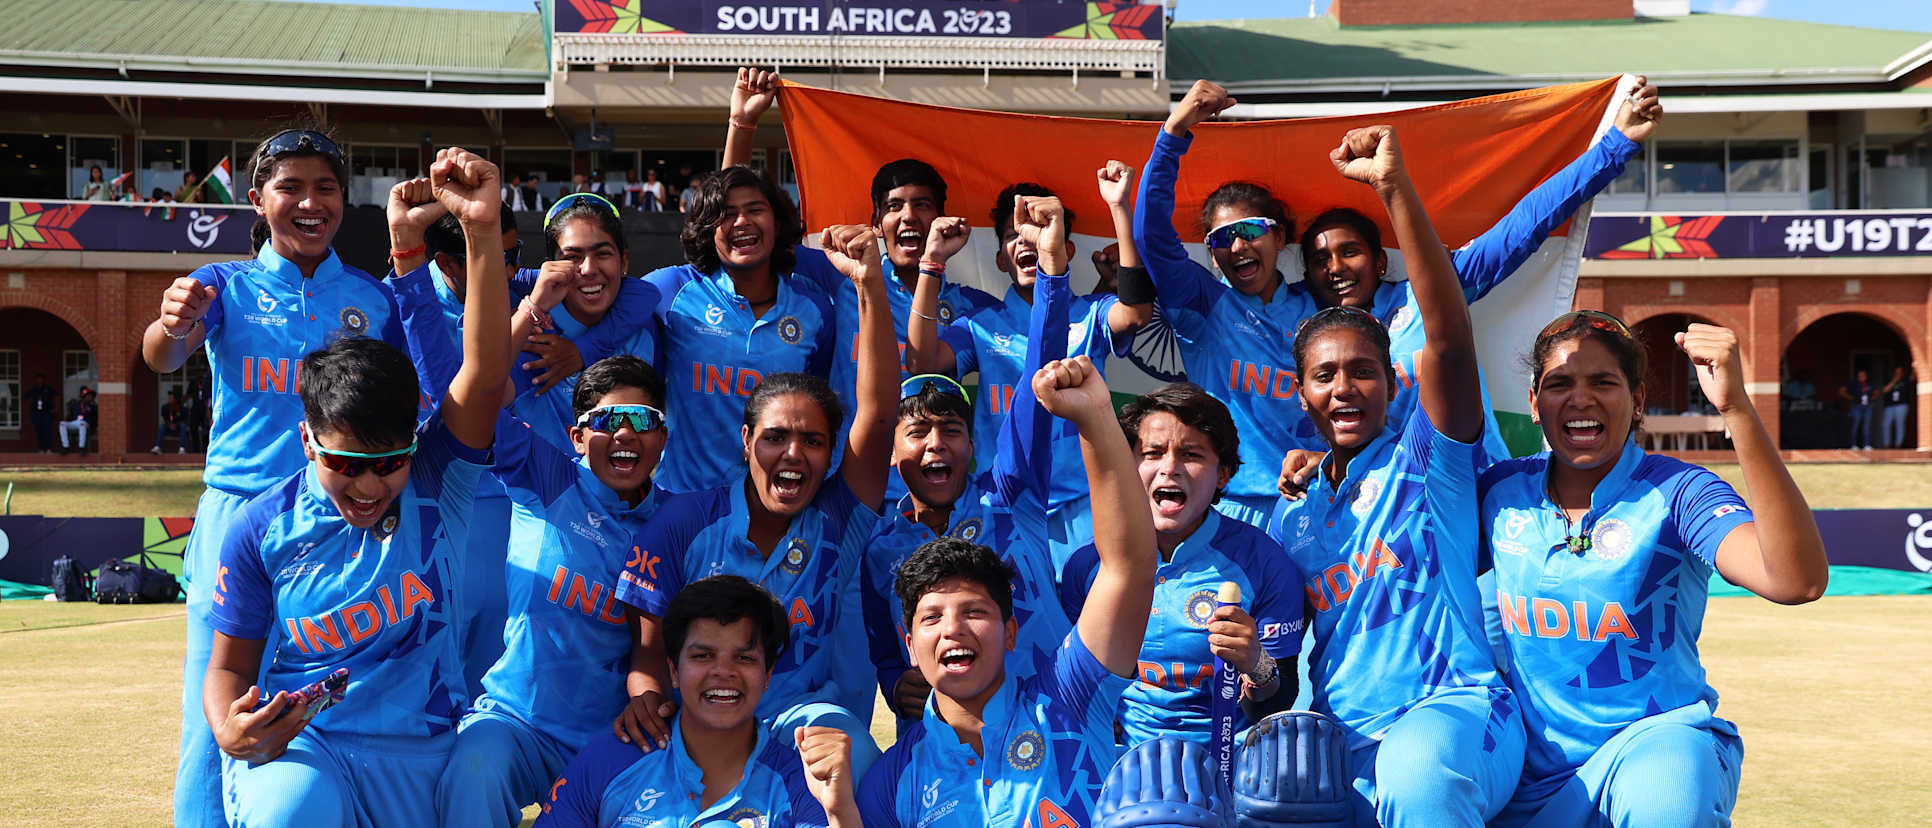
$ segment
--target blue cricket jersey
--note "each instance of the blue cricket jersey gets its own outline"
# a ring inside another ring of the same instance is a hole
[[[1467,303],[1476,303],[1515,272],[1574,211],[1620,175],[1627,161],[1642,149],[1619,131],[1611,128],[1593,147],[1526,195],[1498,223],[1450,255]],[[1426,330],[1417,308],[1411,280],[1379,284],[1371,311],[1388,330],[1391,341],[1390,353],[1399,379],[1396,396],[1388,410],[1391,421],[1408,421],[1418,405],[1416,356],[1426,345]],[[1484,417],[1483,465],[1511,456],[1497,428],[1486,385],[1480,384]],[[1289,293],[1313,312],[1321,307],[1304,280],[1288,286]]]
[[[669,437],[657,484],[673,492],[693,492],[736,483],[743,470],[741,428],[747,399],[766,374],[801,371],[826,377],[835,345],[835,319],[830,299],[813,278],[785,274],[778,278],[775,304],[756,318],[723,269],[707,275],[686,264],[655,270],[644,279],[659,291],[658,317],[662,333],[659,368],[668,386]]]
[[[1476,606],[1474,561],[1477,544],[1475,481],[1479,449],[1440,434],[1421,407],[1406,424],[1392,422],[1352,460],[1340,485],[1329,482],[1327,456],[1302,501],[1280,500],[1269,522],[1269,534],[1282,544],[1303,577],[1306,599],[1313,611],[1314,643],[1309,665],[1314,710],[1335,716],[1349,731],[1351,749],[1365,746],[1410,708],[1438,691],[1466,687],[1491,688],[1498,699],[1506,695],[1485,636],[1468,608]]]
[[[347,666],[351,671],[344,700],[318,716],[308,727],[319,732],[388,736],[433,736],[452,730],[465,705],[459,631],[460,597],[449,588],[460,580],[473,488],[490,455],[460,444],[436,415],[420,429],[406,487],[374,529],[349,527],[320,486],[312,464],[251,500],[224,539],[209,618],[212,628],[232,637],[265,641],[259,684],[267,694],[297,690]]]
[[[1521,798],[1545,796],[1571,776],[1610,738],[1642,718],[1697,705],[1714,712],[1718,696],[1708,683],[1697,650],[1718,545],[1729,533],[1755,518],[1735,489],[1704,468],[1643,451],[1630,439],[1610,473],[1596,486],[1589,511],[1577,525],[1592,539],[1587,551],[1572,553],[1563,539],[1571,531],[1547,496],[1549,453],[1499,463],[1483,475],[1480,487],[1484,554],[1495,566],[1498,603],[1511,661],[1510,682],[1523,711],[1528,738]]]
[[[794,519],[768,559],[747,539],[749,515],[743,478],[725,487],[667,498],[641,531],[618,587],[619,601],[661,618],[673,596],[687,583],[716,574],[737,574],[765,586],[787,610],[792,641],[773,667],[772,679],[757,713],[765,720],[792,706],[821,700],[850,708],[853,698],[872,696],[863,652],[844,652],[836,645],[841,625],[863,623],[840,612],[850,590],[856,592],[862,546],[879,516],[854,496],[840,475],[827,477],[811,504]]]
[[[1186,377],[1226,404],[1240,434],[1240,463],[1224,492],[1247,499],[1276,497],[1279,468],[1288,449],[1316,448],[1320,442],[1300,406],[1291,343],[1297,324],[1314,310],[1306,298],[1290,292],[1285,280],[1266,301],[1237,291],[1189,257],[1172,223],[1180,159],[1194,139],[1174,137],[1159,130],[1138,190],[1134,215],[1134,238],[1156,288],[1160,309],[1178,340]]]
[[[618,296],[612,307],[596,325],[587,325],[573,316],[564,304],[558,304],[548,314],[557,333],[577,345],[586,367],[596,360],[615,355],[634,355],[656,366],[661,332],[655,311],[662,297],[654,285],[639,279],[621,278],[618,282]],[[537,435],[554,446],[575,454],[567,429],[576,423],[572,397],[582,372],[570,375],[540,395],[530,381],[532,374],[520,367],[527,359],[519,358],[519,367],[511,372],[517,383],[517,396],[508,406],[516,415],[533,426]]]
[[[1261,648],[1281,662],[1284,673],[1294,670],[1293,659],[1300,651],[1304,627],[1300,575],[1275,541],[1257,528],[1209,509],[1202,525],[1176,548],[1171,558],[1160,564],[1146,635],[1138,659],[1137,678],[1123,694],[1118,719],[1126,746],[1166,736],[1210,744],[1213,734],[1211,701],[1214,658],[1207,644],[1207,626],[1218,606],[1217,593],[1222,583],[1231,581],[1241,586],[1243,607],[1254,618]],[[1077,618],[1099,568],[1098,552],[1091,543],[1072,556],[1063,572],[1060,597],[1070,617]],[[1251,724],[1236,705],[1236,730],[1244,729]]]
[[[652,489],[638,505],[630,506],[593,474],[585,458],[562,452],[532,434],[532,426],[506,417],[498,429],[497,455],[516,460],[497,465],[496,473],[513,497],[507,572],[508,618],[503,632],[504,654],[483,677],[484,694],[475,707],[512,714],[575,751],[608,727],[630,700],[625,684],[633,641],[617,591],[619,579],[632,554],[632,538],[667,495]]]
[[[1051,669],[1023,681],[1008,671],[982,713],[984,757],[959,739],[953,727],[940,718],[935,699],[929,700],[924,715],[868,772],[857,793],[861,815],[868,828],[916,827],[921,828],[1004,828],[1093,825],[1093,809],[1106,774],[1115,761],[1114,710],[1129,680],[1106,670],[1074,630],[1056,653]]]
[[[976,469],[992,469],[999,445],[992,439],[1016,404],[1016,388],[1030,383],[1033,372],[1024,362],[1030,340],[1028,332],[1031,304],[1011,287],[1003,299],[964,314],[941,330],[941,338],[955,353],[955,376],[980,375],[973,424],[976,440]],[[1065,346],[1055,352],[1062,356],[1087,355],[1103,372],[1110,354],[1124,355],[1131,338],[1114,341],[1107,314],[1119,301],[1113,294],[1073,297],[1068,314],[1070,326],[1063,327]],[[1075,470],[1083,467],[1077,429],[1069,422],[1049,417],[1054,467]],[[1084,475],[1054,475],[1049,481],[1049,509],[1054,509],[1090,494]],[[1036,296],[1042,288],[1036,280]]]
[[[758,728],[757,743],[737,785],[708,807],[701,804],[705,788],[702,771],[686,749],[681,716],[673,720],[669,749],[645,752],[607,732],[596,738],[570,762],[553,785],[536,824],[548,828],[778,828],[828,825],[826,814],[807,786],[803,765],[790,734],[775,734],[765,727]]]
[[[304,417],[299,392],[301,358],[343,335],[378,337],[400,349],[407,348],[399,313],[389,288],[373,277],[342,262],[332,250],[307,279],[299,267],[276,254],[271,243],[263,243],[255,259],[204,265],[189,275],[219,292],[202,319],[213,388],[210,438],[204,472],[205,485],[235,494],[254,495],[299,470],[305,462],[297,427]]]

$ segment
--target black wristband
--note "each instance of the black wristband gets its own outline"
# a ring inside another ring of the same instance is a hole
[[[1149,272],[1145,267],[1133,266],[1123,266],[1118,268],[1116,290],[1120,302],[1130,305],[1153,303],[1157,298],[1155,288]]]

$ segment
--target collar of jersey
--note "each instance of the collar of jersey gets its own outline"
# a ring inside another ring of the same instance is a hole
[[[948,534],[963,521],[981,516],[983,511],[982,492],[975,477],[969,477],[967,484],[954,504],[953,509],[949,517]],[[914,507],[912,496],[909,492],[899,498],[891,515],[892,520],[909,528],[930,530],[925,528],[923,524],[909,517]]]
[[[1387,454],[1402,435],[1402,422],[1392,417],[1385,421],[1384,429],[1351,461],[1348,470],[1339,485],[1330,485],[1326,470],[1335,455],[1333,449],[1324,454],[1316,474],[1316,484],[1310,487],[1307,498],[1312,504],[1316,495],[1332,491],[1338,502],[1345,499],[1341,495],[1350,491],[1365,477],[1383,464]]]
[[[1221,528],[1221,516],[1218,510],[1210,505],[1200,526],[1177,546],[1171,560],[1161,564],[1158,568],[1164,570],[1171,566],[1179,565],[1193,560],[1197,555],[1197,551],[1213,552],[1214,542]]]
[[[1004,761],[1003,753],[1012,714],[1016,703],[1017,681],[1009,665],[1002,665],[1006,668],[999,687],[988,700],[980,718],[984,725],[980,735],[983,753],[980,759],[980,767],[990,769],[995,763]],[[971,752],[971,748],[965,745],[951,725],[940,715],[937,704],[938,693],[934,692],[929,697],[925,712],[924,723],[937,743],[945,746],[948,752],[960,750]],[[1016,652],[1007,652],[1008,661],[1015,656]]]
[[[275,252],[271,242],[264,242],[258,251],[257,259],[265,268],[281,277],[290,284],[300,284],[303,278],[300,268]],[[332,280],[340,276],[343,269],[339,258],[331,246],[328,256],[315,269],[314,278],[319,282]]]
[[[579,485],[587,491],[595,502],[605,507],[612,515],[625,519],[645,520],[653,513],[656,505],[656,487],[648,480],[644,486],[644,498],[635,506],[631,506],[623,501],[617,492],[597,479],[589,464],[589,458],[584,455],[578,455],[575,462],[579,470]]]
[[[689,754],[682,736],[682,714],[672,721],[670,754],[679,786],[687,793],[694,792],[703,793],[703,773]],[[742,770],[739,783],[712,805],[712,809],[730,802],[744,791],[751,775],[767,745],[770,729],[763,721],[755,723],[756,740]]]
[[[1591,507],[1579,526],[1593,525],[1595,519],[1620,501],[1623,493],[1646,454],[1638,445],[1633,431],[1627,438],[1622,453],[1609,473],[1597,484],[1592,493]],[[1549,476],[1551,468],[1559,461],[1552,454],[1545,452],[1546,460],[1542,474],[1537,478],[1538,494],[1545,503],[1549,501]]]
[[[720,265],[716,271],[705,275],[705,279],[726,299],[730,301],[730,312],[742,312],[745,317],[751,317],[748,301],[741,310],[738,302],[743,300],[727,271]],[[781,308],[787,305],[789,289],[788,283],[793,273],[777,273],[776,278],[776,289],[773,308]],[[754,324],[761,320],[753,319]]]
[[[730,512],[725,518],[726,531],[736,549],[753,549],[749,539],[749,511],[745,489],[750,476],[748,471],[728,487],[730,498]],[[803,523],[813,516],[818,506],[816,497],[807,505],[806,509],[792,519],[785,534],[772,554],[762,565],[766,572],[781,561],[785,550],[794,539],[805,538],[809,541],[815,539],[816,529],[815,524]],[[824,486],[833,484],[829,479],[821,483],[820,493],[824,492]],[[817,550],[811,550],[815,555]]]
[[[455,292],[449,287],[443,273],[432,257],[424,266],[428,272],[434,290],[446,311],[454,309],[460,318],[463,302],[457,298]]]

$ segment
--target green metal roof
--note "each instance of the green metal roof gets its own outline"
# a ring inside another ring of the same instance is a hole
[[[8,25],[0,30],[0,60],[33,62],[35,55],[67,59],[139,57],[181,61],[186,70],[218,72],[297,64],[324,64],[350,74],[356,69],[434,71],[483,76],[545,73],[545,36],[540,16],[534,13],[510,13],[258,0],[8,0]]]
[[[1843,75],[1847,82],[1870,81],[1890,63],[1928,42],[1927,34],[1716,14],[1693,14],[1685,17],[1581,22],[1342,27],[1331,17],[1175,23],[1168,30],[1167,69],[1176,81],[1209,78],[1225,82],[1277,81],[1311,83],[1389,78],[1451,78],[1457,76],[1600,76],[1639,70],[1654,75],[1706,75],[1750,83],[1781,75]]]

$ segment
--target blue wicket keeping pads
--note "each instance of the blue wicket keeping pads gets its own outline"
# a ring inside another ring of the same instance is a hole
[[[1251,728],[1235,755],[1233,784],[1236,828],[1276,828],[1284,825],[1299,828],[1352,828],[1353,821],[1346,733],[1338,721],[1323,714],[1306,711],[1287,711],[1268,716]]]
[[[1214,756],[1205,746],[1176,738],[1166,737],[1141,743],[1128,750],[1110,770],[1095,808],[1096,828],[1225,828],[1229,823],[1230,794],[1214,770]]]

